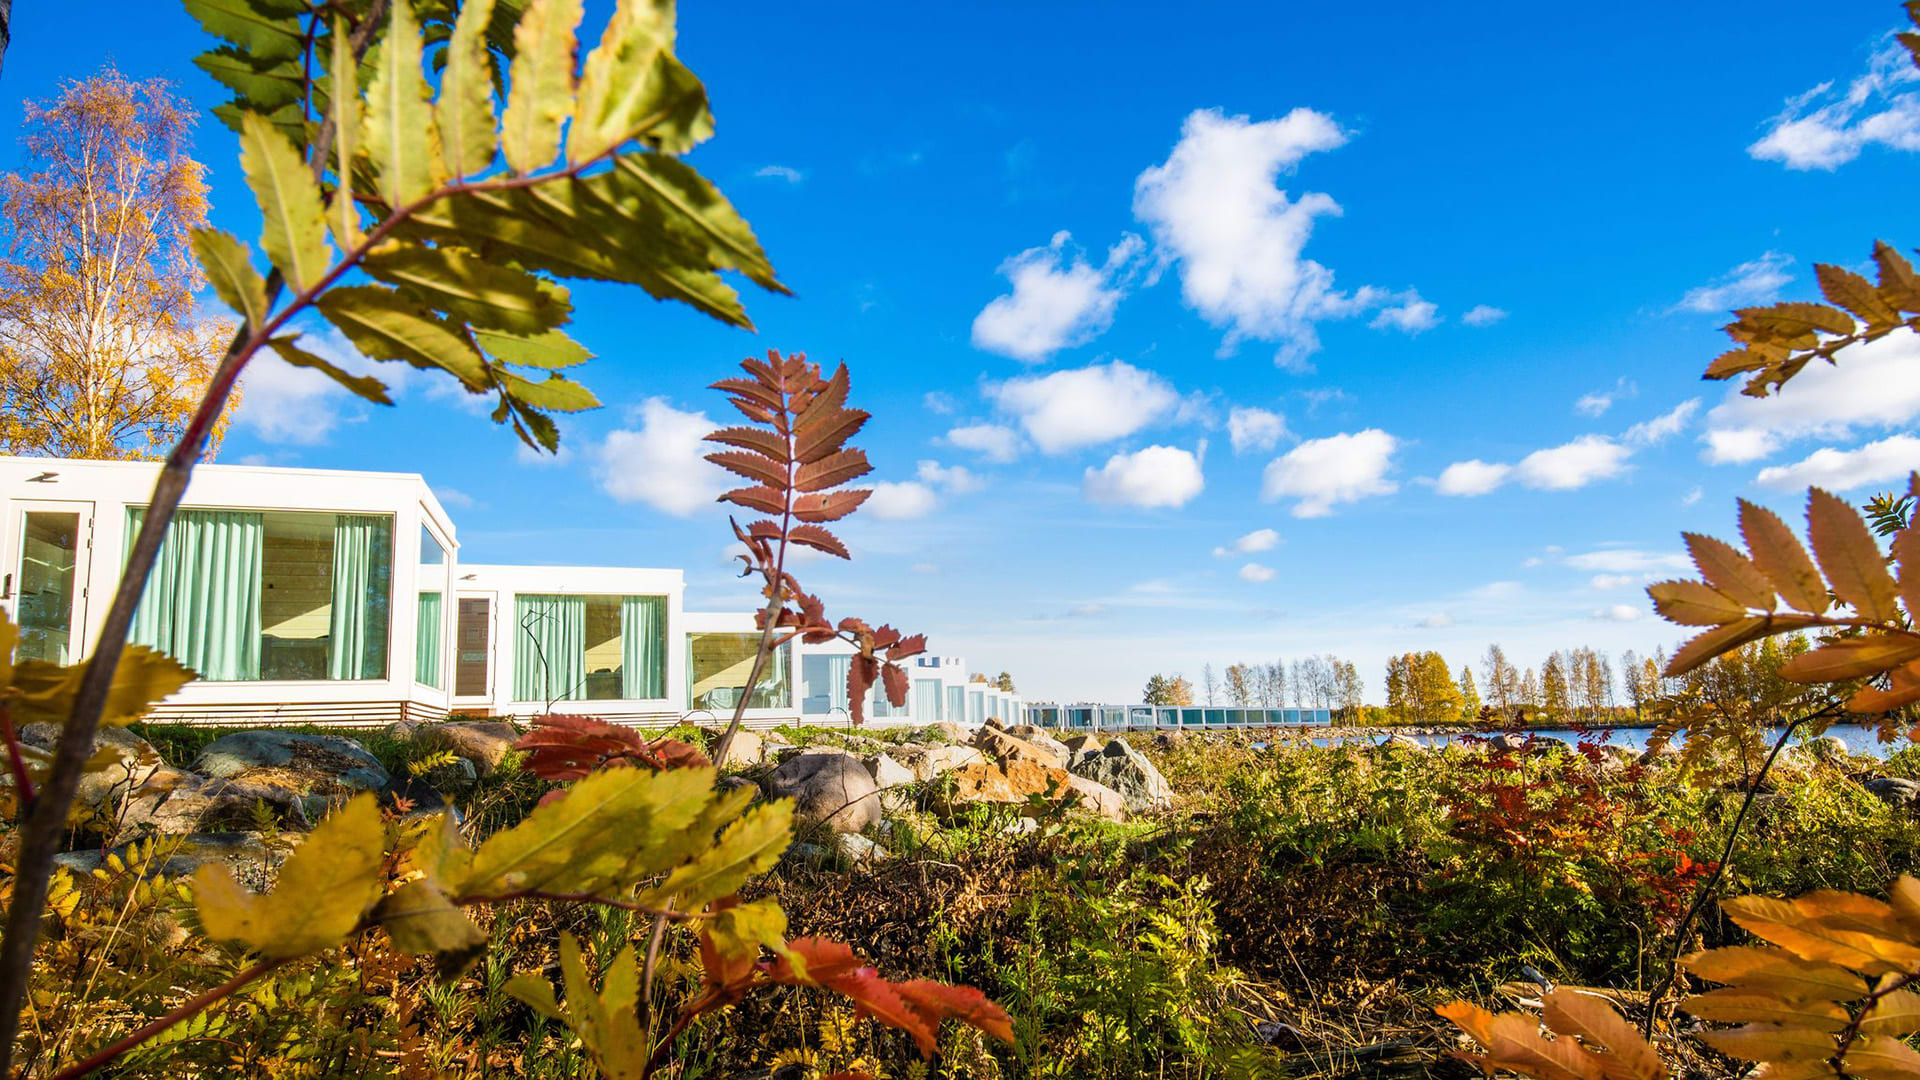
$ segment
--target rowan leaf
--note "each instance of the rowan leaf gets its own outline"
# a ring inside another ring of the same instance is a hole
[[[641,904],[665,908],[670,902],[684,909],[696,909],[738,890],[750,878],[771,869],[792,842],[792,800],[781,799],[754,807],[726,826],[717,839],[687,862],[674,869],[661,883],[642,895]]]
[[[450,176],[465,177],[483,172],[492,163],[497,151],[498,136],[494,114],[491,76],[492,64],[485,33],[494,11],[494,0],[463,0],[446,51],[446,59],[436,111],[445,167]]]
[[[1849,1013],[1834,1001],[1819,999],[1790,1001],[1742,986],[1717,990],[1688,997],[1679,1002],[1681,1009],[1700,1019],[1719,1022],[1750,1023],[1754,1022],[1775,1023],[1827,1031],[1838,1031],[1849,1021]]]
[[[1748,608],[1730,596],[1702,582],[1676,580],[1657,583],[1648,587],[1647,591],[1660,615],[1673,622],[1688,625],[1718,626],[1748,617]]]
[[[259,60],[295,60],[301,56],[305,46],[305,36],[297,17],[306,11],[304,4],[242,0],[184,0],[184,8],[208,33],[235,43],[248,55]]]
[[[1543,996],[1543,1019],[1548,1027],[1561,1035],[1579,1036],[1588,1052],[1604,1046],[1606,1053],[1596,1055],[1608,1080],[1666,1080],[1668,1074],[1657,1053],[1613,1007],[1595,995],[1564,989],[1557,989]]]
[[[508,371],[498,371],[495,377],[505,392],[514,399],[536,409],[560,412],[575,412],[596,408],[601,404],[596,396],[584,386],[555,373],[542,380],[530,380]]]
[[[1680,959],[1679,964],[1701,978],[1792,1001],[1811,1000],[1850,1001],[1865,995],[1868,989],[1865,980],[1855,973],[1835,964],[1804,959],[1781,949],[1755,946],[1735,946],[1695,953]]]
[[[1822,293],[1829,301],[1851,313],[1871,330],[1885,330],[1901,324],[1900,316],[1888,304],[1875,286],[1864,277],[1842,267],[1828,264],[1815,264],[1815,271]]]
[[[1825,645],[1793,657],[1780,667],[1779,676],[1796,683],[1833,682],[1877,674],[1920,658],[1920,636],[1884,634],[1837,639]]]
[[[738,270],[763,288],[786,295],[788,289],[778,281],[769,260],[748,223],[718,189],[685,163],[661,153],[626,154],[616,160],[616,170],[631,182],[624,189],[644,195],[639,203],[657,216],[658,227],[686,251],[709,266]]]
[[[872,471],[864,452],[855,448],[846,448],[826,457],[803,464],[796,472],[795,489],[802,492],[823,491],[866,475]]]
[[[384,383],[372,376],[352,374],[323,358],[298,347],[292,338],[277,337],[269,340],[268,344],[289,365],[317,370],[354,394],[372,403],[391,406],[393,402]]]
[[[458,247],[404,245],[369,254],[362,262],[371,277],[395,286],[424,304],[476,327],[524,336],[540,335],[565,323],[573,310],[566,289],[514,267],[496,264]]]
[[[245,177],[260,207],[264,226],[262,244],[269,258],[295,290],[304,291],[317,284],[327,272],[333,255],[327,241],[320,194],[306,165],[292,143],[259,114],[249,113],[242,116],[241,163]]]
[[[1909,620],[1920,624],[1920,524],[1911,524],[1895,534],[1890,546],[1895,565],[1898,586]]]
[[[849,515],[869,498],[874,492],[870,489],[856,489],[823,494],[808,494],[797,497],[794,503],[794,514],[797,519],[804,522],[824,523],[839,520]]]
[[[1920,280],[1910,262],[1895,248],[1883,241],[1876,241],[1873,254],[1879,271],[1879,292],[1883,299],[1891,306],[1901,311],[1920,312]]]
[[[763,899],[743,904],[716,905],[713,917],[706,921],[701,937],[705,981],[714,986],[732,985],[749,976],[761,958],[763,946],[783,958],[788,952],[786,944],[787,918],[775,900]]]
[[[421,65],[421,34],[409,0],[392,0],[390,27],[381,41],[374,76],[368,91],[367,152],[378,183],[379,195],[394,211],[426,196],[442,176],[441,148],[428,85],[423,77]]]
[[[719,501],[730,502],[743,507],[776,516],[785,513],[786,505],[781,491],[762,485],[731,489],[719,496]]]
[[[1549,1039],[1540,1034],[1538,1022],[1531,1016],[1512,1012],[1495,1014],[1464,1001],[1456,1001],[1435,1010],[1438,1015],[1453,1022],[1487,1049],[1485,1056],[1465,1055],[1490,1074],[1498,1069],[1508,1069],[1544,1080],[1602,1080],[1604,1073],[1597,1058],[1579,1047],[1573,1039]]]
[[[238,942],[270,959],[286,959],[320,951],[343,942],[383,893],[381,870],[385,835],[373,794],[362,792],[316,827],[281,867],[272,893],[262,896],[239,886],[226,864],[209,862],[196,871],[193,878],[195,906],[203,929],[212,939]]]
[[[756,481],[760,484],[785,486],[787,479],[786,470],[778,464],[759,454],[728,450],[705,454],[705,460],[747,479]]]
[[[1764,573],[1741,553],[1725,542],[1709,536],[1687,532],[1682,534],[1694,563],[1707,583],[1747,608],[1772,609],[1775,604],[1775,592]]]
[[[1868,686],[1855,691],[1846,702],[1846,711],[1867,714],[1889,712],[1920,700],[1920,662],[1905,664],[1889,672],[1889,687],[1885,689]]]
[[[566,1015],[559,1005],[551,983],[545,979],[529,973],[520,973],[509,978],[502,988],[507,994],[527,1005],[546,1018],[565,1023]]]
[[[515,31],[515,52],[510,71],[510,87],[502,123],[502,145],[508,166],[517,174],[528,175],[553,163],[559,153],[563,123],[572,115],[575,33],[582,16],[582,0],[532,0]]]
[[[620,0],[598,46],[588,55],[583,68],[572,130],[569,134],[569,160],[577,164],[592,159],[641,132],[650,116],[669,111],[658,98],[662,90],[672,85],[655,77],[655,65],[663,58],[670,60],[675,36],[673,4],[656,0]]]
[[[798,418],[795,427],[795,459],[804,463],[818,462],[840,450],[846,441],[859,431],[870,415],[864,410],[836,408]]]
[[[1739,521],[1742,535],[1754,564],[1765,573],[1782,599],[1795,610],[1817,615],[1825,612],[1830,604],[1826,587],[1806,551],[1781,519],[1770,511],[1744,500],[1739,500]]]
[[[1848,1075],[1864,1080],[1910,1080],[1920,1076],[1920,1054],[1897,1038],[1883,1034],[1862,1037],[1854,1042],[1842,1060],[1842,1067]]]
[[[195,256],[221,300],[246,319],[249,329],[258,328],[265,322],[267,311],[265,282],[251,262],[252,254],[249,247],[226,231],[208,227],[193,230],[191,243]]]
[[[400,951],[415,955],[432,955],[438,972],[445,979],[462,973],[484,950],[488,936],[430,880],[422,879],[409,882],[383,899],[375,908],[374,917]]]
[[[448,323],[425,313],[394,290],[382,286],[361,285],[330,288],[317,300],[317,307],[366,357],[382,360],[401,360],[421,369],[439,368],[456,376],[470,390],[478,391],[487,387],[488,377],[484,359]]]
[[[1752,934],[1812,961],[1834,963],[1870,975],[1895,973],[1920,966],[1920,946],[1851,928],[1839,928],[1828,922],[1817,900],[1783,901],[1754,895],[1721,901],[1721,907],[1735,923]]]
[[[1869,527],[1851,505],[1820,488],[1809,489],[1809,540],[1834,595],[1865,618],[1882,623],[1899,619],[1897,602],[1898,590]]]
[[[1920,1031],[1920,995],[1909,989],[1898,989],[1885,993],[1864,1015],[1860,1028],[1863,1034],[1900,1036]]]
[[[727,427],[706,435],[705,441],[717,442],[761,454],[773,461],[784,465],[791,461],[786,441],[773,433],[746,427]]]
[[[336,188],[327,221],[335,241],[344,252],[362,243],[358,202],[354,194],[355,169],[359,155],[358,143],[363,123],[357,60],[353,51],[348,21],[341,15],[335,15],[331,29],[332,49],[330,102],[331,116],[334,123]]]
[[[807,524],[793,526],[788,535],[790,541],[844,559],[851,560],[850,553],[843,543],[829,531],[817,525]]]
[[[1750,1061],[1807,1061],[1823,1059],[1832,1056],[1838,1047],[1832,1034],[1818,1030],[1761,1023],[1745,1025],[1729,1029],[1701,1031],[1698,1036],[1715,1049],[1728,1056]]]
[[[472,330],[473,337],[485,352],[500,362],[526,367],[556,370],[577,366],[593,357],[587,349],[558,329],[530,336],[501,333],[477,328]]]
[[[153,706],[198,677],[194,672],[167,655],[142,645],[127,646],[117,663],[99,722],[101,726],[124,726],[144,716]],[[16,661],[10,682],[14,692],[11,705],[11,719],[14,724],[46,723],[64,725],[73,712],[73,704],[87,666],[83,663],[64,667],[40,660]]]

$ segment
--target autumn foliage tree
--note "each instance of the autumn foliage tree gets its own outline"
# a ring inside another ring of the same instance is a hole
[[[69,83],[51,104],[28,103],[23,144],[30,171],[0,176],[0,201],[8,250],[0,266],[0,450],[12,453],[113,459],[155,457],[180,437],[233,331],[232,322],[198,317],[194,299],[205,278],[189,250],[189,234],[206,223],[205,167],[188,155],[195,116],[162,79],[136,83],[110,67],[91,78]],[[216,444],[232,404],[212,433]]]

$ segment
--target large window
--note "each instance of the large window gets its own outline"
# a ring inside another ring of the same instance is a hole
[[[81,516],[77,513],[29,511],[25,513],[21,547],[17,616],[20,632],[17,654],[19,660],[41,660],[63,665],[69,664]]]
[[[693,633],[687,635],[689,682],[689,708],[719,712],[736,708],[745,694],[760,642],[760,635],[732,633]],[[781,646],[775,649],[746,703],[748,708],[779,708],[789,706],[791,692],[788,655],[790,646]]]
[[[436,689],[444,689],[444,606],[440,586],[444,583],[442,574],[427,574],[427,568],[442,566],[445,561],[445,550],[427,528],[422,526],[420,538],[420,563],[423,588],[418,593],[416,626],[415,679],[420,684]]]
[[[656,700],[666,697],[666,597],[660,596],[519,595],[516,602],[514,700],[532,702],[575,700]]]
[[[169,654],[211,681],[282,680],[375,680],[387,677],[393,547],[391,516],[271,511],[181,510],[171,524],[136,615],[131,640]],[[144,510],[131,507],[129,536],[136,532]]]
[[[915,719],[923,723],[937,722],[943,719],[941,685],[938,679],[914,679],[913,684],[913,695],[912,706]]]
[[[801,712],[807,715],[823,716],[837,713],[843,716],[849,715],[847,691],[847,682],[852,655],[829,655],[813,654],[802,656]]]

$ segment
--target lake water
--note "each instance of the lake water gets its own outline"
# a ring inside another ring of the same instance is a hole
[[[1884,757],[1911,744],[1904,737],[1886,745],[1879,741],[1877,728],[1856,724],[1835,724],[1824,733],[1844,739],[1850,753],[1863,756]],[[1586,737],[1592,741],[1627,747],[1637,751],[1643,751],[1654,728],[1650,727],[1618,727],[1596,732]],[[1348,736],[1322,736],[1311,739],[1315,745],[1324,747],[1349,742],[1379,742],[1386,736],[1369,733],[1356,733]],[[1417,734],[1410,736],[1426,745],[1445,745],[1460,739],[1464,733]],[[1575,731],[1550,730],[1532,732],[1539,737],[1556,739],[1571,744],[1580,741],[1581,735]],[[1780,728],[1773,728],[1768,741],[1778,737]]]

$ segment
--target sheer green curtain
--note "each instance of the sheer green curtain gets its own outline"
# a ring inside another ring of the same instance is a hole
[[[128,640],[166,653],[210,681],[258,680],[261,668],[264,525],[262,515],[253,512],[182,509],[175,514],[138,608]],[[131,509],[129,537],[136,535],[145,511]]]
[[[333,573],[329,637],[329,678],[337,680],[368,680],[385,678],[387,671],[388,588],[391,577],[391,521],[387,516],[342,514],[335,516],[333,534]]]
[[[514,664],[514,701],[537,702],[580,699],[585,697],[586,598],[582,596],[522,595],[517,598]]]
[[[624,699],[656,699],[665,697],[665,646],[666,598],[659,596],[629,596],[623,598],[621,614],[622,657],[621,694]]]
[[[788,656],[791,645],[781,645],[773,649],[766,669],[756,687],[751,707],[784,707],[791,697],[788,680]],[[844,681],[841,690],[844,695]]]
[[[437,689],[443,688],[442,671],[442,639],[443,635],[442,594],[438,592],[421,592],[418,597],[418,610],[416,630],[416,653],[415,680],[419,683]]]
[[[847,682],[851,665],[851,657],[847,655],[830,655],[822,658],[826,663],[826,690],[828,698],[828,711],[847,713],[849,709],[849,701],[847,691]]]

